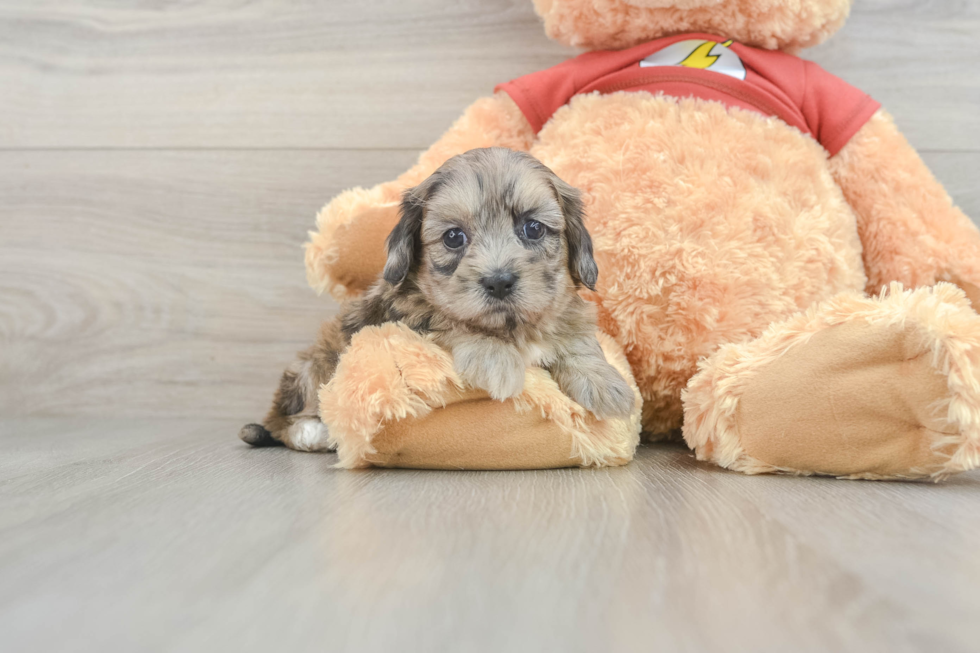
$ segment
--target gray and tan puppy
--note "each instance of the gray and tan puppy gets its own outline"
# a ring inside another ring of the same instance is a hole
[[[339,357],[354,333],[364,327],[398,320],[451,352],[461,378],[499,401],[522,393],[526,366],[546,367],[564,393],[600,418],[629,416],[635,398],[625,379],[605,360],[597,340],[594,307],[578,295],[580,284],[594,290],[598,273],[578,191],[560,180],[553,172],[529,155],[501,148],[471,150],[448,160],[424,182],[404,194],[399,222],[387,239],[388,256],[382,277],[360,298],[345,305],[341,318],[324,324],[317,342],[286,369],[264,423],[244,426],[239,437],[253,445],[283,444],[298,450],[327,450],[327,430],[318,419],[318,387],[331,378]]]

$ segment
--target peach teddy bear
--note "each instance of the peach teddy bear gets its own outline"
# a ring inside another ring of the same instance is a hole
[[[323,208],[305,254],[310,285],[341,300],[361,292],[384,266],[384,238],[396,222],[401,191],[420,182],[450,156],[476,147],[501,146],[529,152],[583,192],[600,274],[597,290],[586,294],[598,307],[604,349],[638,389],[638,416],[621,424],[600,424],[554,390],[544,370],[529,370],[525,396],[501,405],[459,386],[447,356],[396,325],[358,335],[332,382],[321,390],[322,414],[345,465],[516,468],[626,463],[641,429],[651,440],[681,434],[700,459],[746,473],[779,472],[861,478],[941,478],[980,465],[980,320],[971,302],[980,302],[980,233],[956,206],[877,103],[811,63],[788,54],[824,41],[844,23],[851,0],[534,0],[550,38],[591,51],[555,68],[512,81],[476,103],[396,181],[344,192]]]

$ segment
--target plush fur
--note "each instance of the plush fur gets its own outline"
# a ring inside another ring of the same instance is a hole
[[[702,32],[724,34],[742,43],[768,49],[794,51],[815,45],[825,40],[841,26],[849,13],[851,0],[543,0],[534,0],[536,11],[544,19],[546,33],[552,38],[567,45],[593,50],[625,48],[666,35],[687,32]]]
[[[817,333],[857,321],[888,328],[913,329],[932,369],[946,380],[948,393],[941,403],[929,410],[937,415],[939,423],[930,429],[920,426],[919,431],[932,434],[932,449],[937,453],[932,464],[885,475],[868,472],[852,474],[848,478],[922,478],[940,480],[952,474],[980,466],[980,397],[977,386],[980,378],[980,322],[962,290],[946,283],[911,291],[894,282],[883,295],[873,299],[856,292],[843,293],[769,328],[762,337],[748,342],[726,345],[700,364],[698,374],[692,379],[685,392],[684,439],[701,460],[710,460],[724,467],[751,474],[774,472],[810,475],[820,470],[780,466],[755,458],[746,452],[738,418],[741,397],[760,374],[764,374],[768,366],[792,349],[803,347]]]
[[[877,113],[829,163],[831,172],[857,216],[857,228],[864,246],[862,254],[868,277],[867,291],[874,294],[893,281],[912,287],[934,284],[938,281],[951,281],[965,287],[980,285],[980,242],[975,225],[954,203],[895,125],[892,117],[882,110]]]
[[[381,237],[394,225],[397,191],[415,183],[449,157],[471,147],[494,144],[529,152],[581,191],[601,275],[594,291],[582,293],[598,305],[599,325],[626,353],[643,400],[642,425],[652,439],[677,432],[684,416],[684,390],[698,371],[698,361],[763,338],[758,346],[773,352],[765,330],[837,297],[859,298],[895,281],[914,289],[946,280],[959,286],[974,305],[980,305],[980,233],[958,209],[882,110],[832,158],[809,137],[778,120],[711,102],[634,92],[574,97],[536,136],[514,103],[503,94],[479,100],[399,180],[342,194],[323,210],[305,253],[311,286],[340,298],[359,294],[384,262],[376,259]],[[553,39],[589,49],[625,48],[663,35],[687,31],[720,33],[750,45],[791,51],[823,41],[845,21],[850,0],[535,0],[536,7]],[[896,293],[885,303],[898,313],[915,314],[923,326],[954,311],[944,343],[970,342],[978,316],[958,298],[938,289],[928,302],[918,294]],[[935,369],[959,378],[960,406],[980,404],[980,384],[975,367],[952,361]],[[435,411],[407,420],[434,443],[455,441],[453,432]],[[718,392],[699,396],[693,415],[723,410],[730,397]],[[740,383],[738,369],[721,366],[711,382],[719,389]],[[803,447],[798,460],[765,469],[810,473]],[[978,464],[975,454],[964,453],[938,476]],[[743,456],[711,456],[713,461],[753,472]],[[953,423],[964,443],[971,441],[969,416]],[[725,437],[721,420],[713,421],[720,433],[699,433],[694,443]],[[543,441],[513,459],[540,460]],[[921,470],[890,470],[891,477],[915,477]],[[445,461],[436,447],[426,453],[434,466]],[[509,423],[509,427],[534,431],[533,421]],[[862,321],[860,310],[847,320]]]
[[[854,215],[828,171],[823,149],[780,121],[760,119],[756,114],[701,100],[655,97],[641,91],[576,97],[549,122],[530,151],[583,191],[597,259],[603,273],[593,299],[598,303],[600,327],[615,338],[625,350],[644,398],[644,429],[653,435],[666,434],[681,426],[681,392],[696,370],[697,361],[725,343],[758,336],[771,322],[782,320],[812,303],[846,289],[864,289],[865,279]]]

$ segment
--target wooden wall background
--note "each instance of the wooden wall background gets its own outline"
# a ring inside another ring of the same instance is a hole
[[[501,81],[557,63],[575,53],[546,40],[527,0],[317,0],[290,3],[267,0],[167,1],[163,0],[0,0],[0,415],[255,417],[261,412],[282,366],[337,306],[306,288],[300,247],[320,205],[345,187],[372,184],[397,175],[475,99]],[[975,219],[980,218],[980,4],[975,0],[857,0],[850,23],[830,43],[803,54],[882,101],[959,204]]]

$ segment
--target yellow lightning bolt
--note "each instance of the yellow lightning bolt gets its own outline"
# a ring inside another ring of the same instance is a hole
[[[717,43],[708,41],[697,47],[688,57],[681,61],[679,65],[693,68],[704,69],[710,68],[718,59],[721,55],[710,55],[711,52]],[[733,40],[729,40],[719,45],[727,47],[733,43]]]

